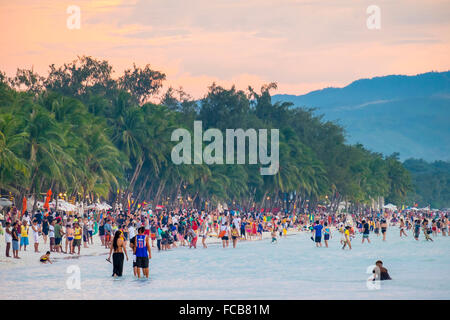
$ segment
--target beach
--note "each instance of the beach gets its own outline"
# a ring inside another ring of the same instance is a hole
[[[132,274],[131,260],[125,262],[123,278],[115,280],[111,277],[112,265],[105,261],[107,250],[98,246],[81,250],[82,256],[71,259],[63,259],[69,255],[54,255],[55,263],[51,265],[43,265],[38,262],[38,254],[20,252],[20,256],[24,257],[23,261],[5,263],[2,257],[0,264],[0,285],[9,290],[0,292],[0,299],[292,299],[448,299],[450,295],[450,256],[449,237],[435,237],[434,242],[416,241],[410,236],[403,238],[398,237],[398,228],[393,227],[388,230],[386,243],[372,234],[372,244],[361,244],[361,234],[352,241],[353,250],[341,250],[339,242],[341,236],[335,232],[330,242],[330,248],[316,248],[310,238],[310,232],[291,232],[289,236],[278,239],[278,243],[272,244],[266,232],[262,241],[240,241],[235,249],[229,247],[224,249],[215,238],[208,238],[209,248],[190,249],[183,247],[159,252],[153,247],[149,279],[136,279]],[[393,280],[382,282],[379,289],[369,289],[367,282],[371,268],[377,259],[382,259]],[[73,266],[80,269],[81,289],[68,289],[67,280],[71,275],[66,272]]]

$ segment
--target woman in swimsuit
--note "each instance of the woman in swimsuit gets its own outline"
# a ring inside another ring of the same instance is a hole
[[[232,238],[233,248],[236,248],[237,240],[239,236],[239,232],[235,225],[236,224],[232,224],[231,235]]]
[[[327,222],[325,222],[324,227],[325,225],[324,230],[324,240],[326,248],[328,248],[328,241],[330,238],[331,232]]]
[[[66,253],[67,251],[69,246],[70,252],[68,253],[73,254],[74,254],[73,239],[74,241],[74,231],[71,226],[69,223],[66,227]]]
[[[386,220],[383,219],[380,226],[381,226],[381,230],[383,237],[383,241],[386,241],[386,237],[387,225]]]
[[[402,217],[400,220],[400,237],[402,237],[402,235],[406,235],[404,236],[407,237],[407,235],[405,231],[405,223]]]

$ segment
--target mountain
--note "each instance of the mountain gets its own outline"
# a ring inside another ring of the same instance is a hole
[[[299,96],[282,94],[272,96],[273,101],[283,101],[292,102],[295,107],[309,107],[316,108],[316,114],[323,114],[325,120],[335,120],[346,129],[348,143],[361,143],[371,150],[388,155],[398,151],[402,160],[409,158],[421,158],[429,161],[450,159],[450,71],[445,72],[431,72],[413,76],[393,75],[358,80],[342,88],[327,88]]]

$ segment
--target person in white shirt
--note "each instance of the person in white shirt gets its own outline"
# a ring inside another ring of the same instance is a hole
[[[129,239],[130,239],[134,238],[136,234],[136,230],[134,226],[134,224],[132,221],[128,226]]]
[[[36,220],[34,220],[32,224],[33,235],[34,241],[34,246],[35,252],[39,252],[38,248],[39,246],[39,233],[40,229],[38,225]]]
[[[11,257],[10,255],[10,251],[12,240],[12,233],[11,226],[10,222],[6,222],[5,230],[5,234],[6,252],[6,257]]]
[[[49,226],[49,230],[48,234],[50,241],[50,250],[51,252],[55,251],[55,237],[54,226],[56,222],[56,220],[52,220],[52,221]]]
[[[240,230],[241,220],[242,219],[238,216],[236,216],[233,220],[233,224],[235,225],[236,229]]]

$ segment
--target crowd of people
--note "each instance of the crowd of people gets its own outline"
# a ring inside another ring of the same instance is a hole
[[[253,212],[242,212],[231,210],[207,212],[195,209],[170,211],[164,210],[153,211],[140,209],[132,213],[120,210],[97,211],[89,210],[83,214],[38,210],[33,214],[26,212],[22,215],[13,207],[3,215],[2,225],[5,233],[6,257],[12,257],[20,260],[19,251],[24,250],[32,243],[34,252],[39,253],[41,244],[50,250],[39,259],[42,263],[51,262],[50,254],[54,252],[72,255],[80,255],[81,248],[87,248],[94,244],[94,236],[98,236],[103,247],[110,250],[107,260],[113,264],[113,276],[122,276],[124,258],[128,259],[127,248],[132,253],[134,274],[139,278],[142,271],[146,278],[149,273],[149,259],[151,259],[151,248],[156,248],[159,252],[182,246],[195,249],[200,236],[203,249],[208,247],[206,240],[209,236],[219,238],[224,249],[231,245],[235,249],[239,241],[248,240],[262,240],[264,231],[269,233],[273,243],[277,243],[277,238],[287,236],[288,230],[311,233],[311,239],[317,247],[322,247],[322,238],[327,249],[333,232],[340,234],[342,249],[352,249],[352,240],[360,233],[362,243],[370,243],[370,234],[386,239],[387,228],[399,228],[399,237],[408,237],[407,231],[411,232],[414,239],[418,241],[422,232],[426,241],[433,241],[432,237],[439,235],[446,236],[448,232],[449,221],[447,212],[431,211],[405,210],[400,212],[385,210],[368,210],[354,214],[330,213],[320,208],[313,212]]]

